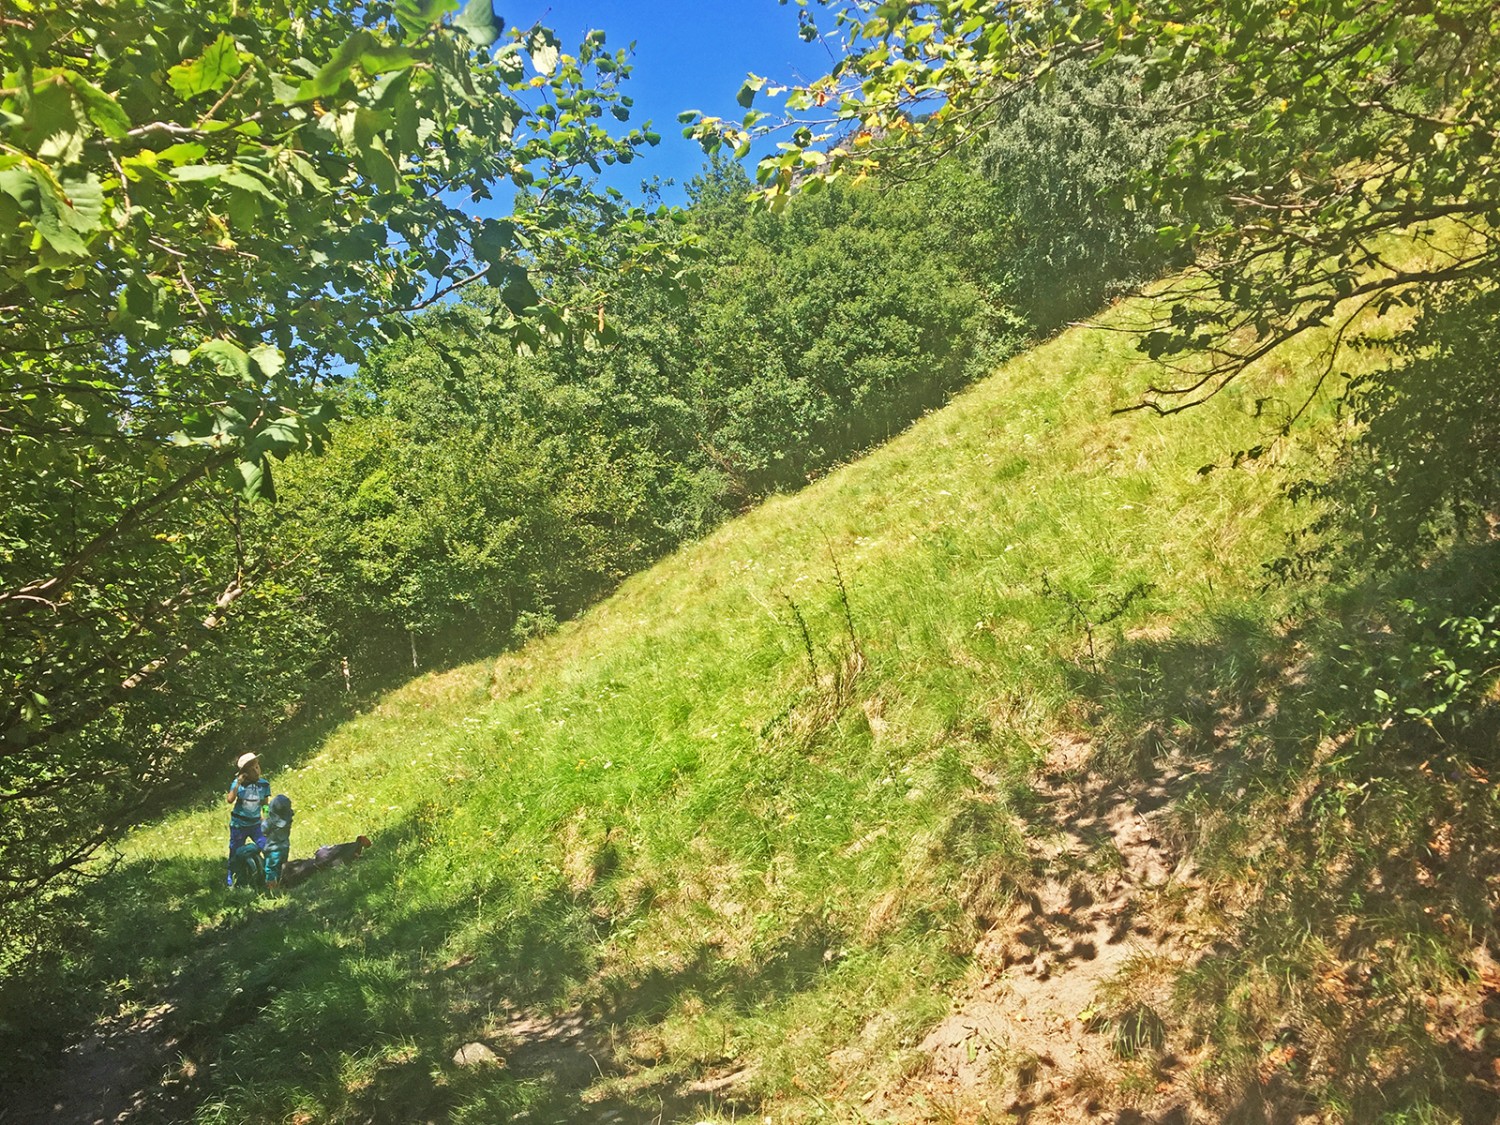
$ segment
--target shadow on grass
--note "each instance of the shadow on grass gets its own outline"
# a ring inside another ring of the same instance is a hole
[[[672,967],[597,974],[575,994],[580,1001],[564,1014],[537,1016],[516,1012],[485,1037],[504,1061],[503,1068],[466,1071],[453,1082],[446,1108],[454,1121],[503,1121],[522,1114],[530,1121],[566,1123],[584,1119],[636,1125],[698,1117],[707,1112],[755,1113],[760,1101],[741,1081],[747,1077],[727,1050],[720,1057],[689,1062],[631,1054],[631,1035],[661,1022],[689,998],[712,1009],[743,1014],[816,986],[829,966],[825,952],[842,938],[813,919],[753,964],[727,958],[712,944],[698,944]]]
[[[123,1120],[270,1121],[310,1114],[317,1120],[576,1121],[650,1122],[738,1103],[721,1070],[662,1065],[629,1055],[624,1029],[659,1022],[686,995],[713,997],[743,1011],[816,984],[832,937],[813,926],[753,965],[732,964],[705,944],[677,969],[598,976],[598,950],[612,919],[562,887],[537,895],[492,872],[483,886],[493,921],[478,921],[470,894],[408,891],[413,868],[421,863],[428,827],[414,818],[382,833],[359,864],[326,871],[278,899],[225,888],[219,859],[138,859],[118,866],[83,901],[78,940],[60,977],[36,984],[25,1004],[14,993],[6,998],[11,1033],[33,1037],[30,1057],[8,1075],[0,1122]],[[454,1052],[475,1040],[493,1045],[500,1065],[459,1066]],[[457,933],[462,957],[446,952]]]
[[[1283,631],[1244,617],[1220,617],[1193,637],[1127,637],[1097,667],[1076,669],[1074,689],[1094,706],[1098,768],[1132,776],[1170,759],[1190,782],[1167,809],[1168,823],[1222,900],[1223,937],[1180,975],[1175,989],[1178,1026],[1191,1045],[1207,1048],[1222,1084],[1221,1120],[1247,1125],[1292,1121],[1300,1114],[1338,1106],[1358,1121],[1447,1120],[1492,1125],[1500,1091],[1500,796],[1490,774],[1500,772],[1500,705],[1483,673],[1467,699],[1442,712],[1412,716],[1444,689],[1430,667],[1435,623],[1471,613],[1481,618],[1495,603],[1500,544],[1458,551],[1417,573],[1374,577],[1305,611],[1301,627]],[[1377,689],[1401,701],[1382,711]]]

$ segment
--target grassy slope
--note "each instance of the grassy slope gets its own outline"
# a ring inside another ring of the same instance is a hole
[[[1075,329],[1018,359],[872,456],[745,516],[631,581],[585,617],[499,661],[421,677],[339,728],[297,766],[265,751],[271,784],[297,803],[294,854],[365,831],[378,841],[368,861],[276,900],[240,900],[221,889],[223,811],[216,800],[136,833],[92,908],[100,938],[72,962],[72,979],[114,984],[73,993],[78,1015],[172,999],[182,1039],[177,1069],[201,1120],[500,1119],[529,1106],[532,1120],[571,1120],[615,1110],[626,1120],[728,1119],[749,1107],[773,1120],[861,1120],[862,1097],[920,1066],[916,1045],[965,978],[976,939],[1029,876],[1022,837],[1039,829],[1027,777],[1059,733],[1077,731],[1123,762],[1138,726],[1110,719],[1143,683],[1097,676],[1082,618],[1101,619],[1131,589],[1144,589],[1114,621],[1091,628],[1097,657],[1160,637],[1190,648],[1200,682],[1242,677],[1246,652],[1222,643],[1227,621],[1242,635],[1271,636],[1287,607],[1261,589],[1260,563],[1280,549],[1289,516],[1265,468],[1198,475],[1198,467],[1265,436],[1247,388],[1179,419],[1111,415],[1151,378],[1121,333]],[[448,1061],[459,1044],[499,1033],[513,1014],[585,1013],[586,1052],[599,1062],[581,1108],[563,1054],[530,1067],[460,1069]],[[731,1104],[694,1082],[741,1069]]]

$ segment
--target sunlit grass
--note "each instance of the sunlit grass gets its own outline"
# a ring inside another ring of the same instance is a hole
[[[217,795],[132,835],[90,911],[99,936],[70,971],[110,982],[110,1004],[173,996],[198,1058],[199,1120],[364,1120],[374,1113],[495,1121],[529,1108],[534,1119],[565,1120],[578,1104],[541,1074],[455,1068],[449,1058],[461,1043],[498,1034],[511,1012],[584,1010],[604,1050],[596,1093],[609,1104],[644,1107],[675,1083],[713,1070],[747,1069],[735,1096],[755,1099],[778,1120],[853,1116],[861,1094],[904,1074],[925,1029],[944,1013],[986,917],[1027,877],[1022,838],[1028,774],[1056,732],[1092,727],[1096,716],[1078,701],[1078,677],[1128,637],[1193,638],[1239,617],[1269,631],[1287,607],[1259,568],[1281,548],[1291,517],[1267,466],[1199,474],[1199,468],[1267,438],[1263,385],[1247,383],[1183,419],[1111,414],[1156,378],[1124,333],[1076,329],[1017,359],[871,456],[749,514],[627,582],[606,603],[514,654],[416,679],[337,729],[305,764],[283,768],[275,746],[259,747],[273,789],[294,799],[293,855],[365,832],[377,842],[367,859],[275,900],[228,896],[221,885],[224,811]],[[1143,591],[1116,620],[1094,626],[1078,615],[1134,589]],[[702,1098],[689,1119],[729,1120],[734,1114]],[[1295,377],[1282,374],[1281,392],[1305,393]]]

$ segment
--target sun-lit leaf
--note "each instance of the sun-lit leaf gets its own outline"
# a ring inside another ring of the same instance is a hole
[[[49,77],[39,77],[41,85],[33,90],[23,109],[23,124],[17,132],[16,139],[43,160],[55,165],[71,165],[82,158],[84,141],[95,126],[66,78],[68,71],[60,71]]]
[[[416,65],[417,57],[407,48],[374,44],[360,50],[357,59],[360,68],[373,77],[407,70]]]
[[[526,48],[534,68],[540,75],[549,76],[556,70],[561,56],[560,43],[551,30],[539,26],[531,29],[525,37]]]
[[[310,79],[300,85],[296,94],[296,101],[307,101],[333,97],[351,77],[352,68],[365,56],[374,53],[379,46],[375,38],[369,31],[360,30],[348,38],[328,62],[318,69]]]
[[[492,0],[468,0],[463,9],[453,22],[454,26],[461,30],[479,46],[487,47],[498,39],[503,29],[504,21],[494,13]]]
[[[395,14],[402,27],[411,32],[424,32],[439,24],[445,16],[459,10],[459,0],[395,0]]]
[[[280,199],[263,179],[239,168],[231,167],[220,178],[223,183],[229,186],[258,195],[273,202],[280,203]]]
[[[277,498],[270,467],[264,458],[255,460],[238,461],[235,467],[240,481],[239,494],[243,499],[250,501],[260,500],[273,501]]]
[[[207,148],[204,144],[196,142],[180,142],[168,146],[154,154],[157,161],[175,164],[191,164],[201,159],[207,152]]]
[[[209,164],[184,164],[173,169],[171,173],[172,178],[180,182],[210,182],[219,180],[230,171],[230,165],[219,163]]]
[[[64,179],[61,183],[64,206],[58,209],[63,221],[73,229],[83,233],[90,233],[99,229],[104,208],[104,196],[101,184],[97,177],[91,174],[83,179]]]
[[[70,82],[75,93],[83,103],[89,119],[111,140],[121,140],[128,132],[131,125],[130,119],[116,98],[91,82],[78,75],[70,75]]]
[[[737,102],[742,108],[749,109],[753,103],[756,93],[764,87],[767,79],[751,74],[742,85],[736,97]]]
[[[266,378],[273,378],[285,368],[285,357],[281,350],[273,345],[259,344],[250,349],[248,353],[249,358]]]
[[[167,74],[169,84],[179,97],[186,100],[201,94],[221,91],[243,72],[244,64],[233,38],[226,32],[220,34],[198,58],[184,61],[170,68]]]
[[[199,345],[195,352],[210,361],[220,373],[242,383],[250,383],[251,377],[249,357],[245,351],[232,341],[221,339],[211,339]]]
[[[38,179],[34,170],[26,165],[0,169],[0,194],[4,194],[22,206],[25,211],[33,214],[40,209]]]

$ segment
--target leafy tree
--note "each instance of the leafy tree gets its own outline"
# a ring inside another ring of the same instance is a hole
[[[1122,202],[1162,213],[1161,242],[1197,264],[1172,293],[1168,316],[1142,340],[1147,351],[1179,368],[1178,379],[1153,390],[1140,405],[1167,414],[1202,402],[1281,344],[1315,326],[1332,327],[1326,374],[1337,373],[1339,349],[1358,338],[1361,312],[1409,308],[1424,324],[1441,311],[1452,332],[1456,292],[1494,287],[1500,262],[1500,145],[1500,21],[1488,0],[1311,0],[1292,4],[1262,0],[1228,6],[1189,0],[1147,5],[1130,0],[1090,0],[1068,5],[962,0],[944,3],[797,0],[808,28],[821,7],[845,40],[847,51],[828,75],[783,93],[790,121],[753,111],[739,124],[689,115],[689,130],[710,148],[747,145],[758,131],[791,128],[792,140],[759,166],[758,177],[777,200],[808,179],[868,174],[875,165],[921,161],[1019,113],[1030,89],[1063,80],[1080,63],[1102,76],[1121,59],[1138,69],[1144,93],[1171,91],[1178,125],[1165,161],[1112,192]],[[1392,255],[1391,235],[1425,238],[1421,255]],[[1488,322],[1484,302],[1470,303],[1472,331]],[[752,76],[740,98],[748,107],[766,83]],[[1359,395],[1366,411],[1381,400],[1367,381]]]
[[[1158,228],[1171,216],[1157,207],[1128,198],[1140,179],[1161,174],[1172,143],[1187,126],[1177,90],[1166,86],[1146,91],[1137,60],[1119,58],[1095,67],[1074,59],[1058,64],[1053,82],[1021,91],[978,139],[978,162],[1001,195],[999,211],[1007,220],[1001,266],[1008,295],[1035,329],[1048,330],[1096,310],[1109,295],[1129,289],[1160,274],[1174,257],[1157,239]]]
[[[1353,435],[1339,448],[1327,474],[1294,483],[1293,495],[1321,500],[1292,551],[1275,565],[1284,575],[1324,572],[1332,566],[1394,568],[1459,540],[1492,543],[1500,494],[1500,381],[1495,366],[1500,350],[1500,289],[1447,285],[1429,296],[1413,325],[1390,344],[1393,365],[1353,378],[1342,400]]]
[[[247,502],[274,496],[273,461],[324,446],[333,409],[325,390],[375,342],[408,332],[408,315],[483,277],[502,297],[483,329],[527,346],[593,321],[593,300],[567,309],[541,295],[532,275],[584,266],[589,233],[637,219],[621,200],[593,192],[588,175],[658,139],[645,129],[613,136],[600,121],[628,118],[630,101],[618,90],[628,62],[595,32],[571,55],[542,27],[505,35],[487,0],[306,3],[302,0],[12,0],[0,42],[0,485],[7,498],[0,539],[0,901],[25,897],[76,866],[128,822],[141,797],[194,739],[163,702],[183,691],[202,646],[226,643],[258,611],[294,552]],[[673,249],[640,236],[591,274],[598,286],[619,270],[672,257]],[[522,193],[507,219],[475,217],[469,204],[509,183]],[[262,667],[240,677],[275,679]]]
[[[1170,160],[1128,193],[1167,208],[1162,238],[1200,256],[1201,282],[1147,345],[1158,356],[1206,350],[1212,365],[1186,386],[1164,389],[1152,403],[1164,411],[1201,400],[1266,352],[1313,325],[1350,318],[1338,308],[1349,297],[1377,307],[1420,302],[1430,283],[1493,278],[1497,249],[1492,227],[1500,200],[1495,173],[1500,41],[1493,5],[1480,0],[1433,4],[1423,0],[1319,0],[1289,5],[1263,0],[1228,7],[1189,0],[1147,6],[1128,0],[1090,0],[1074,5],[827,0],[849,49],[828,75],[782,94],[797,120],[792,144],[760,164],[758,179],[781,196],[809,176],[836,177],[923,155],[975,135],[1033,85],[1055,82],[1072,59],[1100,68],[1119,58],[1138,60],[1144,91],[1175,87],[1186,102]],[[1379,236],[1439,220],[1465,223],[1473,236],[1438,261],[1403,268],[1390,261]],[[748,142],[756,131],[779,125],[753,112],[745,124],[695,117],[688,128],[711,148]],[[747,104],[765,83],[753,77],[741,95]]]
[[[650,388],[632,385],[612,366],[590,382],[547,353],[518,357],[510,348],[471,346],[498,295],[476,289],[461,304],[428,313],[417,338],[391,345],[373,356],[352,387],[365,399],[350,404],[328,455],[293,466],[283,486],[283,514],[297,524],[314,562],[309,595],[323,618],[335,618],[334,642],[366,668],[405,656],[409,642],[424,664],[431,648],[456,631],[470,643],[505,643],[519,626],[568,614],[682,538],[666,529],[692,505],[690,472],[671,463],[650,414]],[[451,367],[438,351],[464,341],[470,349]]]
[[[581,609],[629,573],[773,489],[793,488],[910,422],[1016,342],[1022,328],[990,284],[1004,237],[995,188],[953,162],[915,183],[866,188],[841,185],[774,216],[749,206],[750,182],[738,165],[721,160],[692,182],[685,226],[704,252],[689,290],[660,275],[607,298],[607,333],[564,341],[521,354],[484,341],[484,322],[502,307],[502,296],[483,286],[419,318],[415,335],[374,352],[351,384],[331,452],[284,472],[282,513],[308,551],[310,613],[329,623],[329,639],[360,665],[406,663],[409,639],[422,663],[452,635],[493,645]],[[578,304],[584,292],[575,280],[548,277],[539,287],[562,305]]]
[[[691,395],[700,406],[703,447],[726,472],[739,497],[752,499],[778,487],[793,487],[903,428],[1016,346],[1025,331],[993,278],[1001,267],[1004,228],[997,193],[979,177],[950,161],[908,184],[841,185],[802,199],[778,215],[754,209],[723,228],[718,268],[707,278],[692,329]]]

